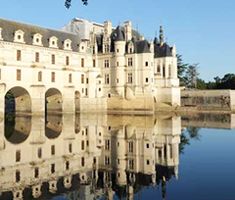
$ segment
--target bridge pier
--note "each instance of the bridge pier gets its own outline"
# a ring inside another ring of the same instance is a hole
[[[74,114],[75,112],[75,92],[73,87],[66,87],[65,89],[64,87],[63,96],[63,113],[70,113]]]
[[[44,116],[45,114],[45,87],[43,86],[36,86],[32,87],[31,85],[31,98],[32,104],[31,102],[32,107],[31,110],[33,115],[37,115]]]
[[[5,92],[6,88],[5,84],[1,83],[0,86],[0,120],[3,119],[4,119],[5,105]]]

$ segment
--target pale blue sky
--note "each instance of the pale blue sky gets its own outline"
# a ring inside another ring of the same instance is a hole
[[[61,27],[75,17],[85,18],[92,21],[101,22],[107,20],[111,20],[115,26],[124,21],[131,20],[134,27],[138,27],[138,30],[148,39],[152,39],[155,35],[156,30],[158,30],[160,25],[163,25],[167,41],[171,44],[176,44],[178,53],[183,55],[184,61],[190,63],[200,63],[200,77],[207,80],[211,80],[216,76],[222,76],[226,73],[235,73],[235,0],[153,0],[89,0],[89,6],[83,6],[80,0],[73,0],[73,6],[68,10],[64,7],[64,0],[2,0],[0,6],[0,18],[9,19],[57,29]]]

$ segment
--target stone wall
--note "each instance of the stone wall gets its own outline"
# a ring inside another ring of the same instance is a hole
[[[231,90],[185,90],[181,91],[181,106],[184,107],[194,107],[198,109],[207,110],[222,110],[226,111],[235,110],[235,91]]]

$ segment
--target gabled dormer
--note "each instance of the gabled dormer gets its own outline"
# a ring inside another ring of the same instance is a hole
[[[42,35],[38,33],[37,33],[33,35],[33,45],[43,46],[42,45]]]
[[[79,52],[86,52],[87,45],[86,41],[81,41],[80,45],[79,46]]]
[[[64,47],[63,45],[64,50],[72,50],[71,46],[72,42],[70,39],[66,39],[64,42]]]
[[[15,30],[14,37],[14,42],[23,43],[25,43],[24,38],[24,32],[21,30],[17,30],[16,32]]]
[[[130,54],[134,53],[134,43],[131,41],[130,41],[127,46],[127,53]]]
[[[53,36],[49,38],[49,47],[54,48],[58,48],[58,38],[54,36]]]

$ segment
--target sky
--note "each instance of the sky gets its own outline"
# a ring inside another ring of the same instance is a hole
[[[199,69],[200,77],[206,81],[211,80],[217,76],[222,77],[227,73],[235,73],[235,0],[139,0],[89,0],[88,6],[84,6],[80,0],[72,0],[72,6],[69,10],[64,7],[64,0],[1,0],[0,9],[0,18],[33,24],[48,28],[59,29],[69,22],[72,19],[76,17],[88,19],[88,20],[101,23],[107,20],[112,21],[113,26],[121,25],[124,21],[131,20],[134,28],[144,35],[146,39],[152,40],[158,33],[160,24],[163,26],[166,40],[171,45],[176,44],[177,52],[183,56],[183,61],[190,64],[199,63]]]

